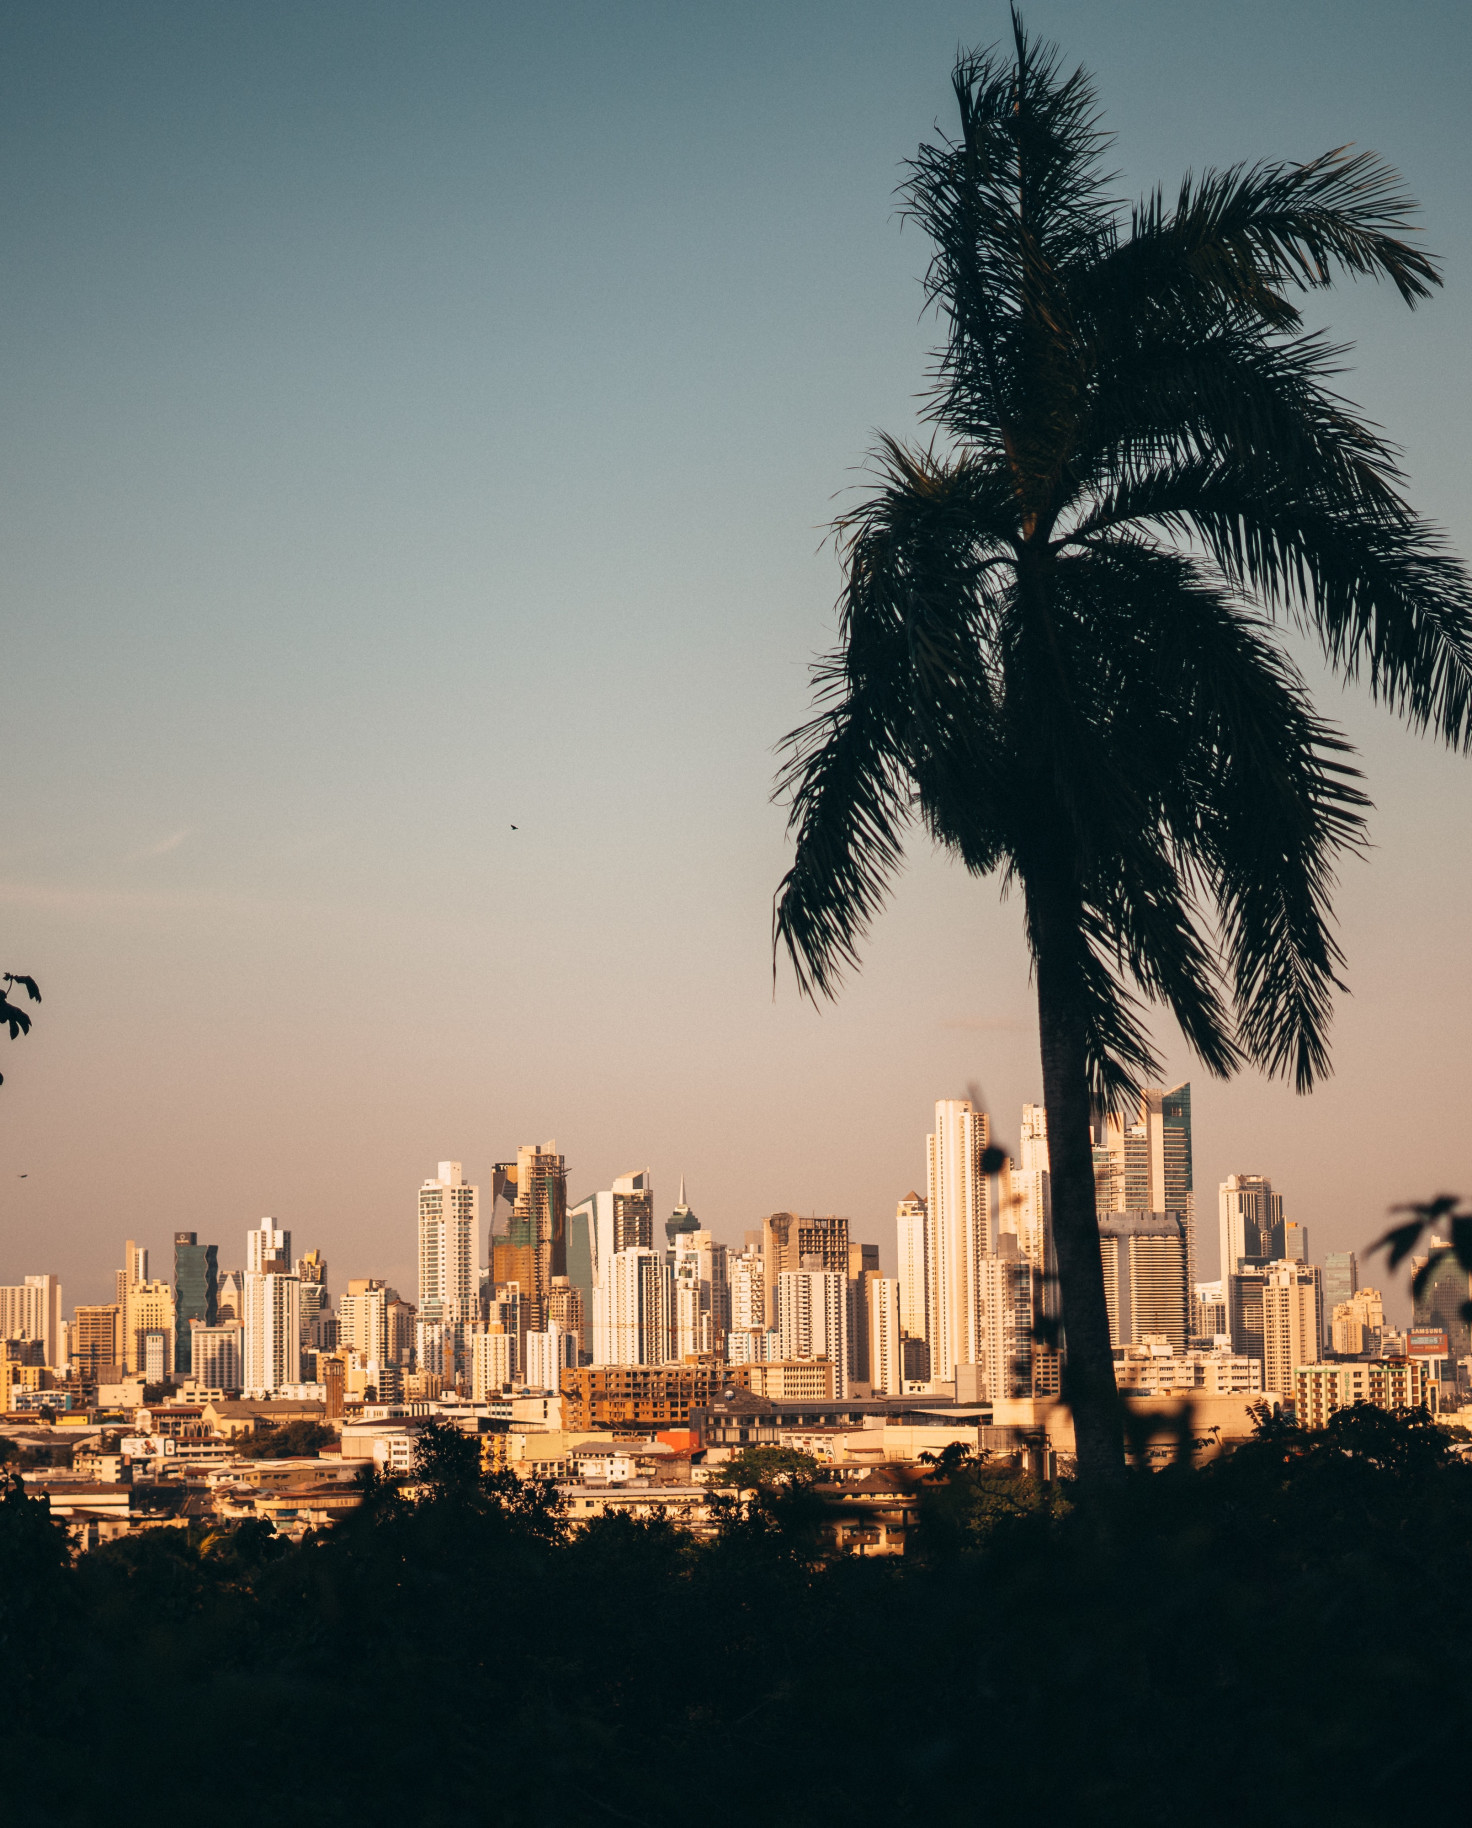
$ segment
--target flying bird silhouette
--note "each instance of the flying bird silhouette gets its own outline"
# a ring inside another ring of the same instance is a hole
[[[519,829],[516,824],[512,824],[510,828],[514,831]]]

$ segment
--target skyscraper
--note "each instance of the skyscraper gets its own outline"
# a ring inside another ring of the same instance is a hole
[[[1291,1396],[1296,1388],[1295,1372],[1299,1366],[1319,1362],[1323,1335],[1321,1287],[1317,1268],[1303,1264],[1283,1262],[1267,1267],[1263,1289],[1263,1389]]]
[[[584,1319],[583,1352],[595,1363],[606,1363],[607,1342],[598,1334],[598,1316],[607,1306],[595,1301],[595,1293],[617,1250],[654,1246],[654,1220],[652,1178],[648,1169],[616,1177],[611,1188],[588,1196],[567,1212],[566,1275],[581,1300]],[[506,1276],[497,1279],[509,1280],[509,1248]]]
[[[1009,1194],[1008,1211],[999,1218],[999,1229],[1014,1233],[1022,1256],[1043,1271],[1051,1267],[1051,1189],[1045,1108],[1030,1104],[1022,1108],[1019,1165],[1012,1167],[1007,1177]]]
[[[29,1340],[41,1343],[45,1365],[59,1370],[63,1363],[62,1289],[59,1279],[50,1274],[26,1276],[22,1284],[0,1288],[0,1338]]]
[[[616,1251],[636,1247],[654,1248],[654,1200],[651,1172],[646,1168],[614,1179],[611,1190],[613,1237],[612,1249]],[[680,1191],[680,1208],[687,1212],[683,1176]]]
[[[274,1273],[289,1274],[291,1270],[291,1234],[289,1230],[277,1228],[273,1217],[264,1217],[258,1227],[246,1233],[246,1274]]]
[[[700,1222],[689,1206],[686,1197],[685,1182],[682,1174],[680,1184],[679,1202],[666,1221],[666,1237],[669,1247],[673,1249],[680,1235],[700,1230]]]
[[[901,1328],[906,1337],[922,1341],[928,1338],[927,1202],[912,1190],[898,1202],[896,1215],[897,1257]]]
[[[981,1323],[979,1364],[982,1399],[992,1401],[1033,1395],[1034,1328],[1037,1311],[1039,1268],[1018,1251],[1016,1238],[1009,1233],[998,1239],[998,1252],[983,1259],[980,1268]]]
[[[1224,1278],[1237,1273],[1242,1264],[1261,1264],[1276,1259],[1272,1233],[1283,1222],[1283,1202],[1267,1178],[1256,1174],[1232,1174],[1219,1186],[1219,1239],[1221,1274]]]
[[[982,1167],[989,1138],[989,1118],[968,1100],[942,1100],[935,1107],[935,1130],[927,1139],[927,1247],[928,1307],[927,1324],[932,1378],[947,1382],[955,1378],[957,1364],[972,1365],[981,1362],[980,1263],[993,1252],[995,1224],[991,1208],[989,1180]]]
[[[419,1312],[427,1319],[462,1321],[478,1317],[479,1299],[478,1256],[478,1187],[464,1183],[461,1163],[446,1160],[438,1163],[438,1177],[424,1181],[418,1194],[418,1238]]]
[[[284,1387],[301,1383],[301,1348],[300,1282],[296,1276],[283,1270],[246,1270],[244,1292],[245,1317],[242,1330],[243,1388],[246,1396],[270,1396]],[[286,1261],[273,1252],[262,1256],[265,1261]]]
[[[1350,1300],[1358,1290],[1358,1268],[1355,1252],[1331,1252],[1325,1258],[1323,1274],[1325,1312],[1331,1315],[1336,1307]]]
[[[901,1351],[900,1285],[898,1279],[875,1275],[869,1280],[868,1297],[869,1337],[869,1380],[874,1396],[895,1396],[903,1394],[903,1363]]]
[[[525,1144],[518,1149],[516,1161],[499,1163],[495,1166],[493,1209],[498,1215],[502,1201],[509,1207],[504,1231],[493,1233],[491,1244],[492,1281],[497,1285],[514,1281],[521,1287],[523,1329],[540,1331],[545,1328],[547,1302],[553,1277],[568,1275],[566,1166],[554,1139],[539,1147]]]
[[[114,1304],[79,1305],[74,1311],[72,1357],[78,1375],[86,1382],[96,1382],[106,1370],[108,1382],[116,1375],[123,1361],[121,1336],[122,1312],[118,1305]]]
[[[126,1291],[134,1283],[146,1282],[149,1276],[148,1253],[146,1247],[137,1245],[132,1239],[125,1242],[124,1267],[115,1276],[116,1300],[120,1310],[125,1305]]]
[[[174,1291],[175,1325],[174,1365],[177,1374],[185,1376],[193,1374],[191,1322],[211,1328],[217,1324],[218,1246],[198,1244],[196,1232],[174,1233]]]
[[[1184,1082],[1168,1090],[1147,1087],[1142,1093],[1138,1120],[1129,1124],[1109,1114],[1095,1137],[1096,1210],[1101,1218],[1113,1211],[1180,1212],[1186,1237],[1188,1284],[1194,1281],[1196,1260],[1194,1183],[1190,1085]]]
[[[175,1321],[173,1292],[169,1285],[161,1281],[131,1282],[126,1291],[123,1320],[125,1367],[130,1373],[139,1374],[145,1372],[147,1355],[146,1335],[162,1331],[167,1337],[163,1376],[168,1376],[174,1367],[172,1363]]]
[[[606,1330],[610,1363],[626,1365],[660,1365],[670,1357],[671,1275],[663,1253],[646,1247],[633,1247],[612,1256],[608,1276],[597,1296],[607,1303]]]
[[[847,1276],[844,1272],[821,1268],[819,1259],[811,1256],[804,1267],[780,1272],[778,1291],[778,1331],[782,1359],[826,1358],[833,1367],[833,1395],[840,1399],[847,1397],[851,1371],[851,1353],[849,1337]]]
[[[798,1270],[807,1258],[817,1258],[822,1268],[847,1275],[849,1264],[849,1220],[837,1215],[801,1215],[790,1212],[776,1212],[762,1220],[762,1240],[767,1327],[777,1327],[777,1279],[784,1270]]]
[[[1100,1240],[1111,1343],[1116,1349],[1139,1342],[1146,1334],[1166,1336],[1177,1355],[1186,1352],[1190,1318],[1185,1219],[1179,1212],[1126,1211],[1108,1215],[1100,1221]]]

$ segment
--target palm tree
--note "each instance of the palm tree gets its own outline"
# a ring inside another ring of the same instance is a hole
[[[961,134],[922,146],[902,189],[906,211],[935,242],[925,288],[947,328],[932,374],[929,449],[880,443],[874,487],[836,524],[844,570],[838,648],[815,667],[815,717],[787,738],[778,791],[789,799],[796,854],[775,899],[774,944],[785,944],[806,995],[831,998],[888,891],[912,816],[971,871],[1019,887],[1034,968],[1052,1174],[1054,1235],[1081,1480],[1099,1485],[1122,1477],[1122,1451],[1094,1204],[1090,1122],[1159,1072],[1144,1017],[1163,1004],[1209,1071],[1225,1076],[1249,1061],[1307,1091],[1328,1068],[1327,1031],[1341,964],[1329,907],[1336,855],[1361,841],[1364,801],[1346,742],[1318,714],[1278,635],[1285,622],[1317,637],[1332,668],[1456,747],[1472,738],[1472,596],[1463,569],[1405,503],[1391,451],[1329,386],[1342,352],[1305,330],[1292,293],[1327,286],[1337,273],[1388,279],[1411,306],[1440,282],[1434,262],[1404,238],[1412,205],[1374,155],[1331,152],[1305,165],[1243,165],[1183,181],[1173,206],[1157,191],[1123,219],[1099,166],[1105,142],[1088,76],[1063,76],[1056,49],[1031,41],[1013,15],[1014,54],[964,53],[953,72]]]

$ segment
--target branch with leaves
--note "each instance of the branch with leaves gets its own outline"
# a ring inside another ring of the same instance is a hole
[[[29,1032],[31,1025],[31,1017],[22,1007],[10,1000],[9,993],[10,989],[17,986],[25,991],[31,1001],[39,1003],[42,999],[35,979],[31,975],[6,972],[0,975],[0,979],[7,988],[0,994],[0,1023],[8,1026],[11,1039],[19,1038]],[[0,1074],[0,1084],[4,1075]]]

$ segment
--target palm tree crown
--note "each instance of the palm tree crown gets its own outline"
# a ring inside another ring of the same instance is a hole
[[[901,859],[901,833],[912,811],[978,875],[998,870],[1077,902],[1076,988],[1086,1012],[1092,1090],[1111,1101],[1155,1068],[1136,993],[1167,1004],[1207,1066],[1227,1073],[1246,1057],[1307,1087],[1327,1068],[1326,1030],[1339,958],[1328,913],[1334,853],[1356,839],[1363,805],[1343,740],[1317,716],[1267,617],[1313,629],[1337,670],[1458,746],[1472,738],[1472,604],[1463,570],[1401,498],[1392,453],[1328,386],[1339,352],[1305,331],[1288,290],[1326,286],[1335,270],[1388,277],[1410,304],[1439,282],[1432,261],[1398,236],[1411,207],[1373,156],[1332,153],[1307,165],[1241,167],[1184,181],[1172,209],[1157,192],[1123,221],[1108,194],[1091,84],[1017,31],[1015,64],[988,52],[963,56],[953,76],[962,134],[921,149],[904,188],[907,210],[935,240],[927,288],[950,333],[934,370],[930,414],[947,437],[943,452],[880,445],[878,488],[839,524],[846,569],[838,650],[818,666],[819,715],[791,737],[779,788],[790,795],[797,856],[777,896],[776,925],[808,993],[832,994]]]

